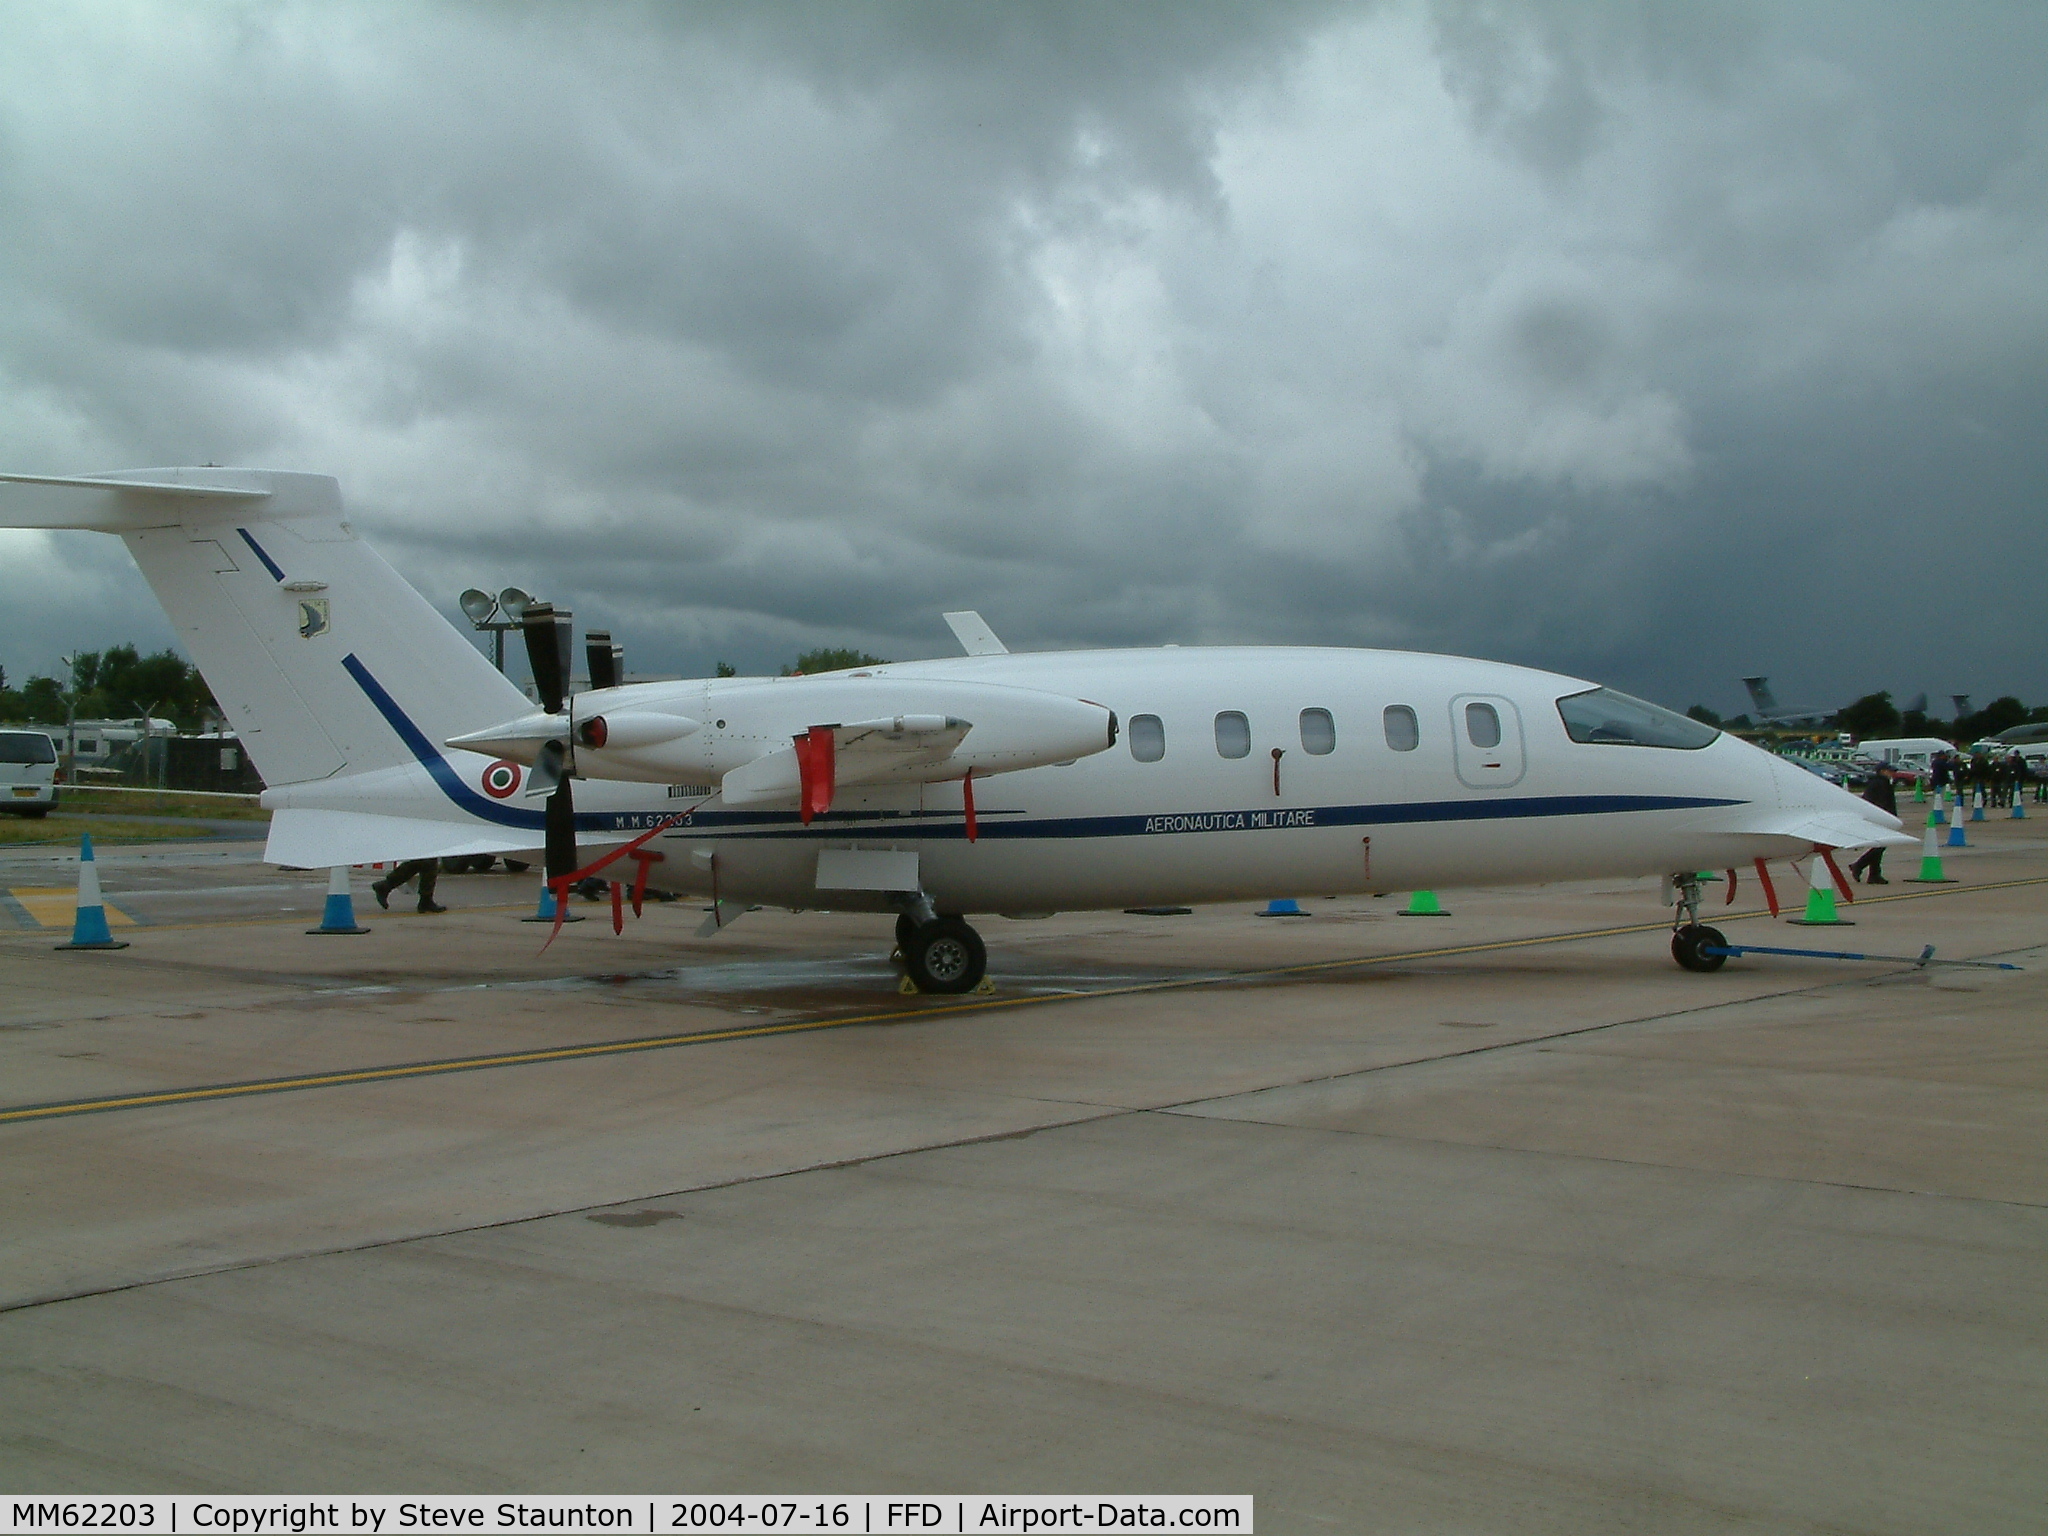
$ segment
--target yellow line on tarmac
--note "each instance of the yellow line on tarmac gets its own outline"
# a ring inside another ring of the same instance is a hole
[[[1105,999],[1165,991],[1567,943],[1664,930],[1669,924],[1660,921],[1427,949],[1136,983],[1108,988],[903,1008],[882,1012],[649,1037],[202,1086],[98,1099],[55,1102],[0,1110],[0,1124],[63,1118],[86,1114],[171,1105],[600,1057],[878,1024],[909,1022],[931,1017]],[[2048,876],[1864,898],[1870,904],[2048,884]],[[1718,914],[1716,922],[1769,916],[1763,908]]]

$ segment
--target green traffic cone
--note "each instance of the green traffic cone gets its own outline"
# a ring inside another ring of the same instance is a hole
[[[1954,879],[1945,875],[1940,850],[1940,839],[1938,830],[1930,825],[1925,834],[1920,872],[1911,883],[1956,883]]]
[[[1790,920],[1794,924],[1804,926],[1851,926],[1854,922],[1840,917],[1837,912],[1835,887],[1826,859],[1816,852],[1812,862],[1809,891],[1804,916]]]
[[[1396,912],[1401,916],[1430,917],[1447,916],[1451,915],[1440,906],[1438,899],[1434,892],[1427,890],[1417,890],[1411,896],[1409,906]]]

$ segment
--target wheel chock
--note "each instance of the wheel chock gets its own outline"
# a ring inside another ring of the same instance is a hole
[[[900,978],[897,990],[899,994],[907,996],[919,995],[920,990],[910,976],[906,974]]]
[[[975,995],[993,995],[996,990],[995,984],[990,976],[985,975],[972,990]]]

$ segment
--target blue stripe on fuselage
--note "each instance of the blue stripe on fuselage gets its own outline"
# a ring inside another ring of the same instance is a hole
[[[1314,807],[1002,820],[991,819],[1024,812],[982,810],[979,837],[990,840],[1124,837],[1205,832],[1257,831],[1542,818],[1727,807],[1745,803],[1735,799],[1692,796],[1613,794],[1509,797],[1483,800],[1447,800]],[[684,817],[676,826],[708,834],[754,839],[843,837],[860,828],[886,827],[892,835],[944,840],[965,839],[964,823],[955,816],[923,823],[924,812],[831,811],[805,825],[796,811],[699,810]],[[497,825],[543,831],[545,813],[494,802],[463,782],[438,748],[417,727],[352,652],[341,663],[448,798],[463,812]],[[664,818],[663,811],[577,813],[579,832],[643,831]]]

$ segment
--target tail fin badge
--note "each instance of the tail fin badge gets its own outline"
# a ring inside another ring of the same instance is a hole
[[[326,598],[302,598],[298,599],[299,620],[298,633],[302,638],[311,639],[328,632],[331,626],[330,600]]]
[[[486,794],[501,800],[510,797],[518,790],[521,780],[520,766],[511,760],[500,759],[487,766],[481,776],[481,786]]]

